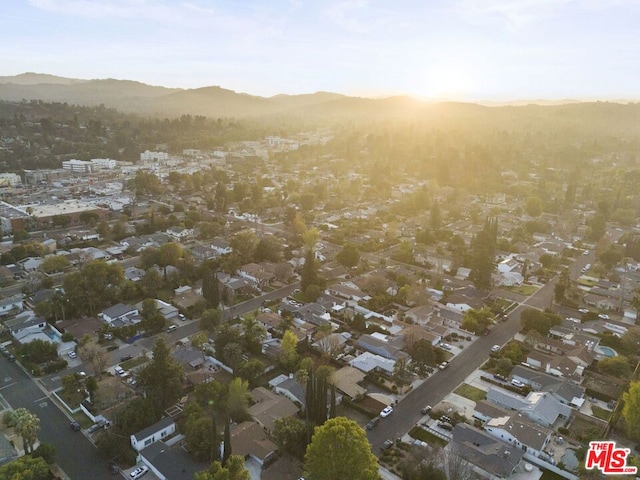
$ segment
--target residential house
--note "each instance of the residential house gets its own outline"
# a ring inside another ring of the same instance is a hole
[[[487,400],[507,409],[516,410],[522,413],[534,422],[546,427],[551,427],[559,420],[565,420],[569,418],[572,411],[571,407],[562,403],[549,393],[543,392],[530,392],[525,398],[495,387],[490,387],[487,393]]]
[[[406,319],[410,319],[414,323],[422,325],[426,324],[430,321],[433,316],[435,311],[435,307],[429,304],[425,305],[421,305],[410,309],[405,312],[404,317]]]
[[[309,323],[320,326],[329,323],[331,320],[331,314],[324,306],[317,302],[313,302],[300,307],[295,310],[294,315],[296,318],[301,319]]]
[[[244,265],[237,272],[240,277],[248,281],[255,288],[259,290],[269,286],[271,282],[275,279],[275,267],[272,263],[264,262],[260,264],[252,263]]]
[[[196,261],[200,263],[205,262],[205,261],[216,257],[217,255],[216,251],[209,246],[203,245],[194,245],[190,250],[191,254]]]
[[[485,431],[495,438],[503,441],[513,446],[521,449],[526,453],[541,458],[548,461],[550,458],[544,450],[547,446],[552,436],[553,430],[531,422],[527,417],[520,413],[511,411],[509,415],[493,418],[487,421],[483,427]]]
[[[129,266],[124,271],[125,279],[134,282],[138,282],[142,280],[146,273],[145,271],[141,269],[134,266]]]
[[[138,308],[125,304],[119,303],[112,306],[99,313],[100,318],[111,326],[119,326],[138,323],[141,321]]]
[[[478,419],[482,421],[482,422],[486,422],[494,418],[496,418],[510,415],[511,411],[503,408],[493,403],[485,400],[481,400],[475,403],[473,417]]]
[[[558,399],[560,402],[575,408],[580,408],[584,402],[585,388],[565,379],[550,375],[546,373],[539,372],[516,364],[511,373],[511,377],[531,386],[536,391],[548,392]]]
[[[443,337],[419,325],[409,325],[403,327],[399,334],[403,336],[406,345],[411,345],[421,340],[427,342],[433,346],[437,346],[442,341]]]
[[[11,269],[4,265],[0,265],[0,284],[4,284],[10,281],[14,278],[14,274]]]
[[[263,387],[259,387],[251,391],[251,396],[254,403],[249,408],[248,413],[264,428],[267,433],[273,432],[275,420],[296,414],[299,409],[292,401],[285,397],[277,394]]]
[[[267,435],[261,426],[256,422],[245,421],[233,427],[230,432],[231,436],[231,447],[233,454],[240,455],[245,458],[251,458],[256,461],[259,465],[263,466],[267,465],[276,458],[277,450],[277,446]]]
[[[343,351],[347,342],[351,337],[350,332],[343,332],[341,333],[331,333],[323,336],[313,343],[312,346],[318,349],[323,353],[333,358],[334,358]]]
[[[195,289],[190,286],[186,285],[174,289],[174,294],[173,303],[183,310],[186,310],[192,307],[199,301],[203,299],[201,287]]]
[[[24,298],[22,294],[17,294],[12,296],[0,299],[0,316],[4,317],[10,314],[14,314],[23,311],[24,307],[23,298]]]
[[[271,312],[263,312],[256,316],[256,321],[263,325],[268,331],[273,331],[278,329],[284,320],[281,316],[275,313]]]
[[[43,261],[43,257],[27,257],[17,262],[22,268],[26,272],[32,272],[38,270]]]
[[[196,370],[202,367],[206,361],[204,352],[198,349],[188,346],[178,346],[173,351],[174,358],[182,365],[184,370],[188,372],[189,371]]]
[[[452,440],[445,448],[445,453],[449,448],[466,461],[475,466],[484,478],[507,478],[514,474],[524,456],[524,450],[498,440],[488,433],[477,429],[464,423],[458,423],[452,431]]]
[[[287,375],[281,374],[268,382],[269,387],[272,387],[273,391],[280,395],[283,395],[296,404],[304,408],[306,403],[306,396],[305,389],[302,384],[296,380],[293,374]]]
[[[174,306],[159,299],[155,299],[155,306],[160,314],[168,321],[172,321],[177,319],[179,315],[179,310]],[[143,310],[142,309],[143,302],[140,302],[134,306],[139,311]]]
[[[214,238],[211,242],[211,248],[215,251],[218,256],[231,254],[233,250],[229,242],[225,239],[217,237],[219,238]]]
[[[37,338],[44,341],[53,342],[51,338],[47,336],[44,332],[48,325],[45,319],[37,316],[31,311],[26,311],[7,321],[4,323],[11,334],[14,338],[22,343],[27,343]],[[26,340],[28,336],[28,341],[24,342],[21,340]]]
[[[332,373],[331,377],[332,381],[338,391],[349,397],[352,400],[365,395],[368,391],[363,387],[358,384],[363,381],[366,375],[365,373],[351,366],[346,366]]]
[[[395,364],[395,360],[377,355],[367,351],[361,354],[349,361],[350,365],[365,373],[368,373],[372,371],[378,372],[382,372],[389,375],[393,374]]]
[[[155,476],[160,480],[193,480],[195,473],[201,469],[196,469],[190,462],[186,462],[183,456],[179,454],[172,448],[163,441],[156,441],[145,448],[138,453],[137,461],[145,464]]]
[[[172,417],[169,416],[162,419],[150,426],[130,436],[131,447],[138,452],[139,452],[153,443],[162,440],[164,440],[175,433],[176,429],[176,425]]]
[[[171,227],[164,232],[175,241],[182,242],[188,239],[193,237],[195,230],[176,226],[175,227]]]
[[[377,333],[373,334],[364,334],[359,337],[357,345],[360,349],[382,356],[382,357],[396,360],[402,357],[409,357],[403,350],[404,344],[403,339],[391,338],[388,336]]]

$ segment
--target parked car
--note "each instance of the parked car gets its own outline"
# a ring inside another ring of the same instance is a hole
[[[518,388],[522,388],[526,385],[524,383],[516,379],[512,379],[511,382],[512,385]]]
[[[77,353],[74,351],[72,351],[68,353],[69,358],[71,359],[75,359],[77,357]]]
[[[79,423],[76,421],[71,421],[70,426],[70,428],[74,431],[80,431],[81,428]]]
[[[608,320],[611,318],[606,314],[600,314],[599,313],[598,318],[604,320]]]
[[[176,330],[177,330],[177,326],[176,325],[172,325],[167,328],[167,333],[170,333]]]
[[[118,365],[114,367],[114,370],[117,375],[122,376],[125,374],[125,370],[120,366]]]
[[[133,359],[134,358],[133,355],[125,355],[120,358],[121,362],[122,362]]]
[[[506,382],[508,380],[504,375],[498,374],[494,374],[494,378],[501,381]]]
[[[580,312],[578,313],[584,314],[588,314],[589,312],[589,310],[585,308],[581,308],[577,310]]]
[[[439,347],[445,350],[451,350],[452,348],[450,344],[446,343],[441,343],[440,342]]]
[[[453,429],[453,425],[447,422],[438,422],[438,427],[450,431]]]
[[[431,412],[432,408],[431,405],[427,405],[421,409],[421,413],[424,415],[425,415]]]
[[[379,423],[380,419],[380,417],[378,416],[376,416],[367,423],[365,427],[367,430],[371,430]]]
[[[381,418],[385,418],[390,415],[393,411],[393,407],[389,406],[387,406],[380,412],[380,416]]]
[[[491,347],[491,351],[495,353],[500,351],[500,348],[502,348],[498,345],[494,345]]]
[[[178,318],[182,321],[186,321],[186,317],[185,315],[180,313],[178,316]]]
[[[384,441],[380,448],[384,451],[392,447],[394,444],[393,440],[388,439]]]
[[[450,362],[444,361],[437,367],[442,370],[443,370],[448,367],[449,363]]]
[[[148,471],[149,470],[147,466],[142,466],[138,468],[137,468],[130,473],[130,478],[135,480],[145,475]]]
[[[104,428],[104,424],[98,423],[96,423],[92,425],[87,429],[87,433],[91,434],[103,428]]]

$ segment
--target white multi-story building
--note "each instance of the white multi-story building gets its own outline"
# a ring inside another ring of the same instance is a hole
[[[147,150],[139,155],[142,162],[151,162],[155,161],[160,162],[165,162],[169,160],[169,154],[166,152],[151,151]]]
[[[91,162],[96,169],[107,169],[111,170],[117,167],[117,161],[113,159],[103,158],[97,158],[95,159],[91,159]]]
[[[62,162],[62,166],[63,170],[68,171],[75,173],[92,173],[93,169],[93,165],[92,162],[73,159],[72,160],[64,161]]]
[[[22,180],[20,176],[16,174],[12,173],[0,173],[0,188],[5,187],[14,187],[22,185]]]

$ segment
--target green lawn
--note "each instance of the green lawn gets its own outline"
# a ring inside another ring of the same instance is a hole
[[[593,415],[597,418],[604,420],[604,421],[608,421],[610,417],[612,412],[610,412],[610,411],[594,405],[593,404],[592,409]]]
[[[145,356],[140,355],[142,356],[136,357],[134,358],[121,363],[120,365],[123,369],[128,370],[130,370],[142,364],[147,362],[149,359]]]
[[[486,399],[486,392],[478,388],[465,383],[462,384],[453,392],[459,395],[469,399],[475,402]]]
[[[519,285],[521,286],[513,287],[509,287],[508,290],[512,292],[520,294],[520,295],[529,296],[535,293],[538,289],[539,288],[533,285]]]

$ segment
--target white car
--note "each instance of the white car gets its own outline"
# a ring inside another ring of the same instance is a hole
[[[447,350],[451,350],[451,345],[447,343],[442,343],[438,345],[440,346],[440,348]]]
[[[390,406],[386,406],[380,413],[380,417],[384,418],[388,416],[393,412],[393,408]]]
[[[72,359],[75,359],[77,357],[77,353],[74,351],[72,351],[68,353],[68,357]]]
[[[606,314],[599,314],[598,317],[599,318],[603,320],[608,320],[611,318]]]
[[[521,388],[525,386],[526,385],[522,382],[516,379],[512,379],[511,382],[512,385],[518,388]]]
[[[494,345],[491,347],[491,351],[495,353],[495,352],[499,352],[500,350],[500,346],[498,345]]]
[[[138,468],[137,468],[130,473],[130,478],[135,480],[136,479],[140,478],[145,475],[148,471],[149,470],[147,466],[142,466]]]
[[[588,314],[589,312],[589,310],[584,308],[580,308],[578,311],[580,312],[578,313],[584,314]]]

